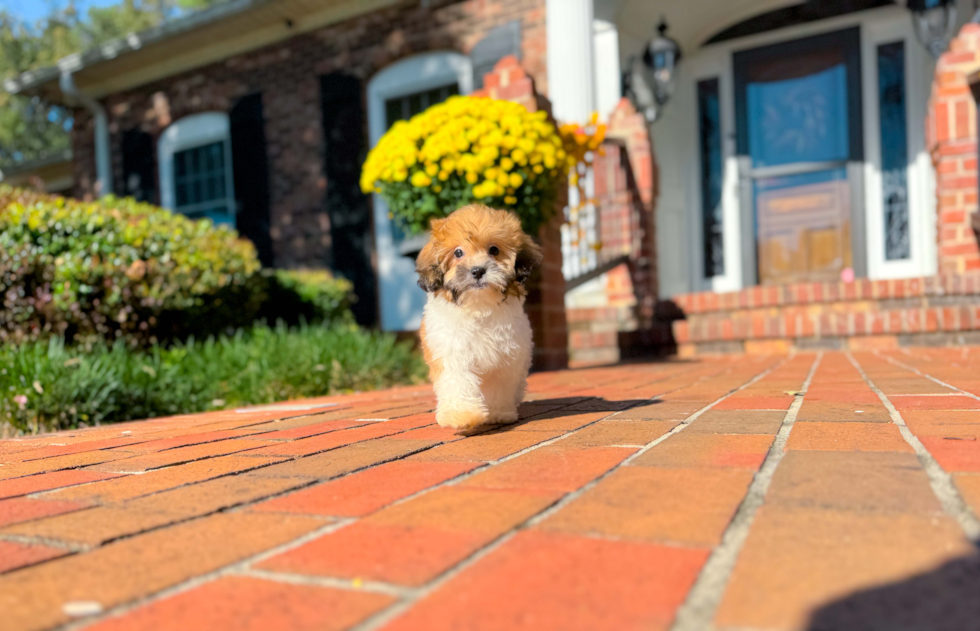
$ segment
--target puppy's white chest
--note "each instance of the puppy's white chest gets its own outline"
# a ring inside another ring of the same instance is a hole
[[[442,360],[447,369],[468,370],[482,372],[513,363],[520,363],[530,351],[531,339],[530,326],[521,302],[513,297],[492,308],[484,310],[466,309],[431,295],[423,315],[426,331],[426,339],[433,357]]]

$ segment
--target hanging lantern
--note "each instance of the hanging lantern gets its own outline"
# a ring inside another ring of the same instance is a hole
[[[676,41],[666,35],[668,25],[663,17],[658,26],[658,35],[651,40],[644,51],[643,62],[652,79],[652,84],[656,100],[659,105],[665,105],[672,95],[676,78],[676,67],[681,58],[681,50]]]
[[[912,19],[917,38],[933,57],[937,58],[946,50],[953,35],[956,24],[957,12],[955,0],[907,0],[907,7],[912,13]]]
[[[681,58],[681,50],[676,41],[666,35],[668,27],[665,21],[662,17],[658,27],[658,34],[645,46],[641,60],[634,57],[629,60],[623,79],[623,93],[628,96],[638,110],[643,113],[648,122],[652,123],[657,119],[662,108],[672,96],[676,79],[676,68]]]

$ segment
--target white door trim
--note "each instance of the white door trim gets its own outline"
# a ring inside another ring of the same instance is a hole
[[[862,64],[862,97],[865,169],[865,227],[868,277],[872,279],[900,278],[934,274],[936,270],[936,216],[933,167],[925,146],[924,127],[933,69],[932,61],[913,35],[908,10],[895,6],[866,11],[710,45],[692,53],[681,62],[678,90],[687,94],[667,105],[667,109],[696,102],[697,81],[709,78],[719,78],[724,165],[722,191],[725,270],[724,275],[708,278],[703,277],[703,247],[701,229],[700,170],[698,149],[698,119],[696,108],[687,107],[687,121],[683,123],[691,150],[680,151],[660,143],[659,148],[664,160],[672,155],[685,162],[688,179],[683,185],[689,217],[686,228],[691,249],[690,291],[732,291],[743,287],[741,244],[742,211],[738,190],[738,172],[734,142],[735,123],[732,54],[737,51],[855,27],[861,28]],[[884,261],[876,48],[880,44],[900,40],[905,40],[906,64],[906,97],[909,155],[908,183],[912,258],[901,261]],[[654,142],[658,137],[658,129],[665,121],[653,127]]]

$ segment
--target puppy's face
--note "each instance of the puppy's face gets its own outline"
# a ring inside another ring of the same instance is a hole
[[[432,221],[432,236],[416,260],[420,287],[430,293],[443,292],[447,298],[457,303],[467,295],[500,295],[517,294],[533,268],[541,262],[542,255],[539,247],[521,229],[519,218],[511,213],[478,205],[471,205],[459,209],[446,218]]]

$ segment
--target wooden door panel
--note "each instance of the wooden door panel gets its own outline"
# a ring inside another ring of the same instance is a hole
[[[843,170],[804,177],[792,176],[759,181],[756,196],[760,283],[777,284],[807,280],[836,280],[844,268],[850,266],[850,189]],[[827,181],[809,182],[814,179]]]

